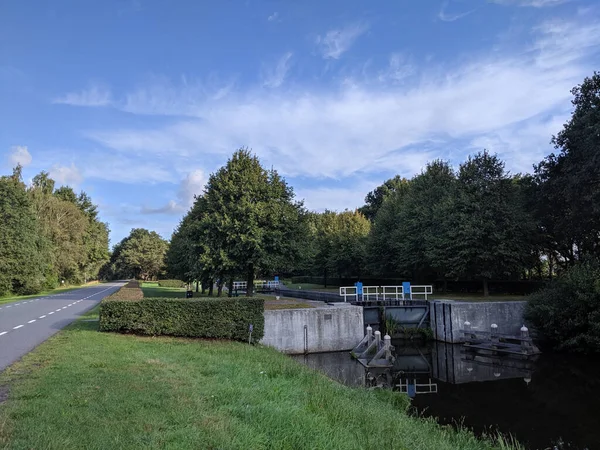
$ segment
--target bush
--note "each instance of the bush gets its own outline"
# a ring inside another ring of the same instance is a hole
[[[558,350],[563,350],[583,352],[600,352],[600,261],[588,261],[575,266],[546,288],[532,295],[529,299],[524,316],[536,329],[540,335]]]
[[[157,284],[161,287],[172,288],[182,288],[186,286],[186,283],[180,280],[175,280],[172,279],[168,280],[159,280]]]
[[[249,337],[249,325],[253,324],[252,340],[259,341],[264,335],[264,300],[260,298],[193,299],[177,299],[155,298],[137,301],[125,301],[109,297],[100,304],[100,330],[147,335],[163,335],[188,337],[229,339],[247,341]]]
[[[140,282],[136,281],[130,281],[120,289],[106,298],[106,300],[113,300],[134,301],[138,301],[143,299],[143,292],[140,286]]]

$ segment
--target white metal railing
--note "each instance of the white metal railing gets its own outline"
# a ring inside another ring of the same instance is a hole
[[[353,287],[340,287],[339,290],[340,296],[344,297],[344,302],[347,302],[347,298],[350,297],[354,298],[355,302],[358,298],[357,290],[356,286],[351,286]]]
[[[417,384],[416,380],[413,380],[413,383],[409,383],[409,380],[404,381],[400,380],[400,383],[396,385],[402,393],[409,393],[409,385],[414,386],[414,394],[438,393],[438,385],[430,379],[428,383],[422,382]]]
[[[381,299],[410,300],[428,300],[428,296],[433,293],[433,285],[420,285],[410,286],[410,292],[404,292],[404,287],[400,285],[398,286],[362,286],[362,294],[359,294],[356,286],[340,287],[340,296],[344,297],[344,301],[347,301],[347,297],[354,297],[355,301],[357,301],[360,295],[361,301],[366,301],[373,300],[373,296],[377,300]]]
[[[245,281],[234,281],[233,286],[233,290],[245,290],[247,287],[247,282]]]
[[[382,295],[383,299],[390,298],[393,296],[395,300],[404,299],[404,291],[403,286],[382,286]]]
[[[420,285],[412,286],[411,284],[410,291],[410,299],[412,300],[414,295],[423,295],[425,300],[428,300],[428,295],[431,295],[433,292],[433,286],[429,285]]]
[[[362,301],[368,301],[373,299],[369,298],[375,296],[375,300],[379,300],[379,287],[377,286],[363,286],[362,291]]]

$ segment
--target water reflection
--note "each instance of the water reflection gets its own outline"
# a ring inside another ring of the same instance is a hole
[[[436,417],[439,422],[445,424],[461,423],[479,433],[495,430],[511,434],[531,449],[600,449],[600,359],[545,353],[537,357],[501,356],[472,352],[459,345],[436,343],[430,345],[410,346],[400,342],[394,342],[396,359],[392,368],[368,369],[355,361],[346,352],[300,356],[295,358],[347,385],[390,388],[407,393],[413,400],[413,406],[418,414]]]

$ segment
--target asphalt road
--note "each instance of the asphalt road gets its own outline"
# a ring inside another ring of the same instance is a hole
[[[42,297],[33,298],[0,305],[0,372],[81,315],[94,307],[104,298],[123,286],[125,282],[113,282]]]

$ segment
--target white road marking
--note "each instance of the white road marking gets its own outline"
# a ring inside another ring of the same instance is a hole
[[[55,310],[55,312],[57,312],[61,311],[60,307],[59,309]]]
[[[5,307],[8,308],[9,308],[13,305],[9,305],[7,306]]]
[[[27,322],[30,324],[34,322],[36,322],[36,319],[34,319]]]
[[[38,318],[41,319],[42,319],[46,317],[46,315],[43,315]]]
[[[54,312],[49,312],[48,315],[50,315],[54,314]]]
[[[5,330],[4,332],[0,332],[0,336],[5,335],[3,334],[7,334],[7,333]]]
[[[20,324],[22,325],[19,325],[12,328],[15,329],[15,330],[20,328],[24,326],[25,325]]]

